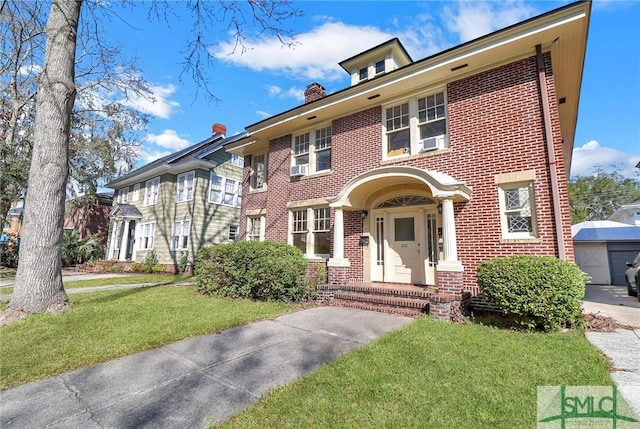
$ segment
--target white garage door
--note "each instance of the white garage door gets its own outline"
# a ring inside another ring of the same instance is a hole
[[[594,284],[611,284],[608,260],[607,249],[605,244],[576,244],[574,246],[574,250],[577,264],[581,270],[588,274],[591,278],[589,283]]]

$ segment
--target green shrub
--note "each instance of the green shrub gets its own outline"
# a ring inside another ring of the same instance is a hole
[[[188,264],[188,258],[189,252],[187,251],[181,251],[177,257],[176,269],[176,273],[184,273]]]
[[[271,300],[289,302],[299,301],[308,298],[312,288],[306,280],[306,272],[307,262],[300,250],[287,244],[275,242],[261,242],[240,241],[232,243],[203,247],[198,253],[196,259],[196,272],[198,276],[198,288],[201,293],[209,295],[262,300]]]
[[[486,261],[477,268],[477,280],[483,297],[503,309],[507,315],[513,317],[514,323],[528,329],[556,330],[562,326],[569,324],[573,325],[577,323],[580,317],[581,301],[584,296],[588,276],[572,263],[548,256],[510,256]]]

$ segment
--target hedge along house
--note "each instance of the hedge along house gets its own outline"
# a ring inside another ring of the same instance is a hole
[[[187,255],[189,264],[193,266],[195,254],[204,245],[233,241],[237,238],[242,188],[240,182],[242,175],[243,160],[239,156],[230,154],[223,149],[223,144],[242,138],[244,133],[225,139],[226,127],[216,123],[212,130],[212,136],[192,146],[154,161],[111,182],[106,186],[115,190],[114,203],[109,215],[110,222],[107,259],[124,262],[141,262],[152,249],[158,257],[158,262],[167,266],[167,271],[174,271],[181,256]]]
[[[396,312],[406,299],[398,300],[399,288],[420,299],[409,306],[448,317],[448,310],[465,296],[478,293],[475,275],[477,266],[490,258],[515,254],[550,255],[574,261],[566,184],[571,161],[591,4],[580,1],[415,62],[396,38],[339,63],[351,77],[351,86],[328,96],[318,83],[307,86],[305,104],[247,127],[247,136],[225,145],[227,150],[245,158],[243,202],[240,220],[241,239],[285,241],[300,248],[313,263],[327,264],[328,276],[327,294],[345,304],[367,308],[384,305]],[[388,291],[393,297],[370,295]],[[392,287],[401,284],[420,287]]]

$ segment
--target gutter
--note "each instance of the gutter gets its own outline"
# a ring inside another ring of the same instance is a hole
[[[558,250],[558,255],[560,259],[566,260],[567,254],[563,233],[563,226],[560,208],[559,188],[556,161],[553,138],[550,108],[547,90],[546,72],[542,55],[542,49],[540,43],[536,47],[536,52],[538,75],[539,88],[541,93],[543,117],[543,121],[548,159],[549,171],[551,183],[555,229],[556,229],[556,238]]]

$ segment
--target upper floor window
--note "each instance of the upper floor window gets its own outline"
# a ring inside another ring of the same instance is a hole
[[[331,169],[331,156],[332,134],[331,126],[317,129],[295,136],[293,142],[292,166],[291,175],[304,175],[317,172],[326,171]]]
[[[383,110],[385,130],[385,151],[386,157],[392,157],[400,155],[417,153],[444,148],[447,144],[446,103],[445,92],[437,92],[423,97],[411,99],[400,104],[387,107]]]
[[[507,239],[536,238],[536,224],[533,189],[533,182],[526,183],[506,183],[499,186],[501,217],[502,236]]]
[[[177,176],[177,183],[176,202],[191,201],[193,198],[195,171],[191,171],[189,172],[183,173]]]
[[[362,82],[362,80],[367,80],[368,78],[368,68],[366,67],[359,69],[359,78]]]
[[[251,170],[250,185],[252,189],[261,189],[265,187],[266,183],[266,154],[260,154],[251,156]]]
[[[241,186],[240,181],[216,175],[215,171],[210,171],[210,183],[209,202],[224,205],[235,207],[240,207],[241,203]]]
[[[242,167],[244,166],[244,162],[243,157],[240,156],[235,154],[231,154],[231,164],[238,167]]]
[[[174,221],[171,245],[173,250],[187,250],[191,220],[178,220]]]
[[[138,201],[139,197],[140,189],[140,183],[136,183],[133,187],[133,191],[131,201]]]
[[[118,191],[117,199],[117,203],[122,204],[126,204],[127,202],[128,187],[124,188],[123,188]]]
[[[147,206],[156,204],[158,199],[159,187],[160,181],[160,177],[156,177],[146,181],[145,186],[145,192],[144,205]]]
[[[385,62],[386,61],[382,60],[375,63],[375,71],[376,75],[380,74],[385,72]]]

